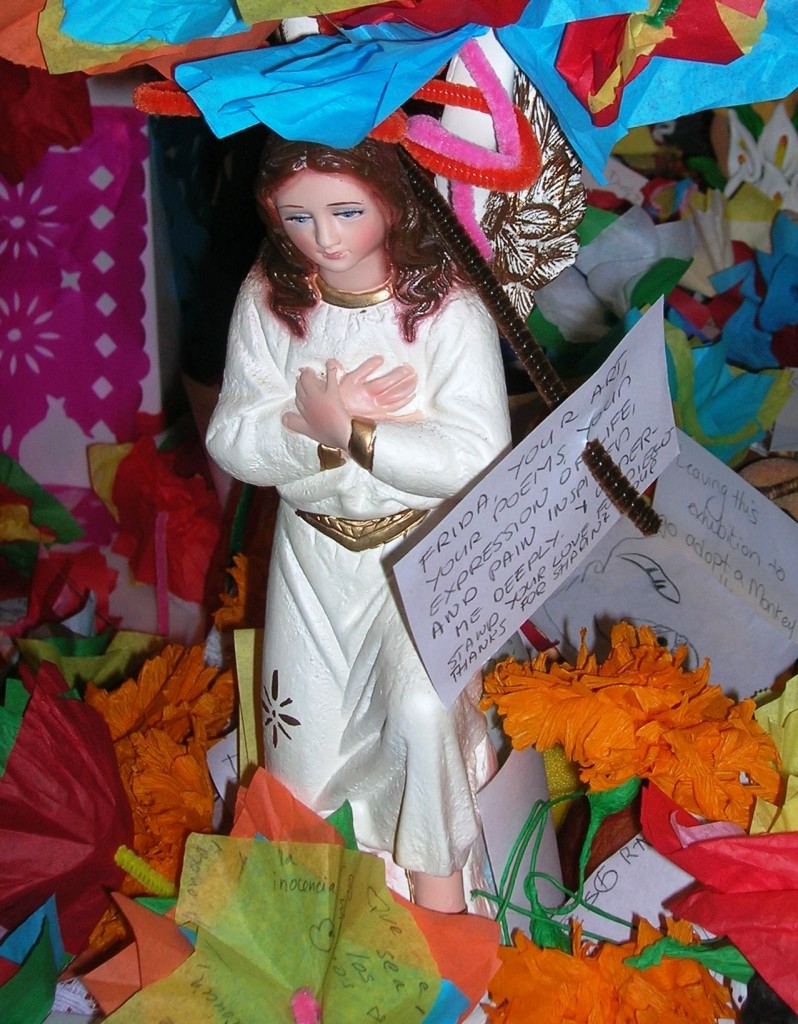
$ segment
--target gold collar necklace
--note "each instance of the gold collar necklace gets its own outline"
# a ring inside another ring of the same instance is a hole
[[[323,280],[321,276],[317,274],[314,281],[315,288],[324,302],[336,306],[351,309],[369,307],[385,301],[393,297],[394,293],[392,277],[376,288],[360,292],[339,291]]]

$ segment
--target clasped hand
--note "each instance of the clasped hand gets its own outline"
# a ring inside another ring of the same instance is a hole
[[[352,419],[356,417],[380,422],[413,419],[415,414],[401,415],[400,411],[414,399],[417,383],[417,373],[406,363],[380,376],[369,378],[384,362],[383,356],[371,356],[355,369],[343,374],[343,367],[335,360],[327,360],[326,375],[321,375],[309,368],[302,368],[296,386],[296,412],[285,413],[282,422],[287,428],[323,444],[346,450],[348,446]]]

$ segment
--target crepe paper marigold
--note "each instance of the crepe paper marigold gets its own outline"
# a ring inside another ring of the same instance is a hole
[[[207,765],[207,749],[228,725],[233,711],[235,692],[232,672],[205,665],[202,645],[185,648],[174,643],[146,662],[135,680],[131,679],[110,692],[88,684],[84,700],[99,711],[110,729],[121,778],[133,811],[134,831],[133,850],[171,882],[178,877],[186,838],[190,832],[211,832],[213,812],[213,790]],[[123,889],[129,894],[140,892],[142,887],[129,878]]]
[[[178,742],[182,741],[202,722],[206,735],[211,738],[218,736],[229,722],[233,709],[235,690],[232,672],[204,665],[204,648],[199,644],[188,648],[172,643],[145,663],[135,680],[131,679],[110,692],[88,683],[85,695],[86,702],[97,709],[105,718],[114,741],[131,734],[157,725],[165,730]]]
[[[502,965],[487,989],[493,1004],[484,1006],[490,1024],[561,1024],[564,1020],[571,1024],[672,1024],[687,1021],[697,1024],[735,1018],[730,991],[694,960],[664,957],[659,964],[640,970],[625,962],[663,938],[663,933],[641,918],[635,938],[623,944],[582,942],[580,923],[572,921],[572,953],[538,947],[520,931],[516,933],[513,946],[498,949]],[[667,935],[687,945],[697,941],[694,932],[686,922],[665,921]]]
[[[709,662],[692,672],[683,668],[687,648],[677,648],[673,653],[660,645],[652,629],[621,623],[612,628],[612,652],[600,666],[582,642],[575,666],[538,659],[522,664],[511,659],[500,663],[485,681],[483,708],[495,703],[514,747],[521,750],[531,745],[543,751],[561,742],[568,758],[580,766],[580,779],[596,791],[614,788],[634,776],[652,780],[681,807],[714,820],[730,820],[747,827],[755,799],[775,800],[780,788],[777,747],[754,719],[755,704],[750,699],[737,704],[709,683]]]
[[[178,879],[187,837],[192,832],[209,833],[212,828],[214,796],[206,761],[206,744],[193,738],[184,744],[176,743],[164,730],[152,729],[145,734],[134,734],[116,744],[120,774],[132,807],[134,828],[133,849],[151,867],[172,883]],[[129,880],[122,890],[128,895],[145,891],[144,887]]]
[[[218,630],[259,627],[262,623],[265,612],[265,599],[268,561],[260,556],[238,554],[233,557],[233,564],[227,571],[231,581],[231,590],[220,595],[220,605],[213,617],[214,624]]]

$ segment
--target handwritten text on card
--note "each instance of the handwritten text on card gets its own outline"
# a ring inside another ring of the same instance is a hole
[[[677,445],[665,368],[662,309],[658,304],[635,325],[607,362],[493,469],[454,508],[393,567],[416,644],[442,700],[449,706],[472,676],[492,654],[567,577],[619,517],[616,507],[581,462],[585,441],[598,438],[630,481],[643,491],[676,455]]]

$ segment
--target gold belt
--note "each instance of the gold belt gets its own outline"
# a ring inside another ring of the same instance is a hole
[[[365,520],[357,520],[296,510],[296,515],[326,536],[352,551],[362,551],[379,546],[407,532],[425,517],[428,510],[406,509],[389,516]]]

